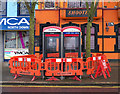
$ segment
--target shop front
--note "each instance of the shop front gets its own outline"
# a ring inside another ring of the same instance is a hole
[[[79,52],[79,58],[81,52],[85,52],[86,46],[86,32],[87,28],[86,30],[87,22],[87,11],[84,7],[84,9],[80,8],[78,9],[62,9],[56,10],[52,9],[44,10],[36,10],[36,30],[35,35],[36,39],[35,39],[36,41],[39,36],[39,38],[38,42],[41,43],[40,40],[41,42],[43,38],[42,37],[43,28],[42,27],[44,24],[44,27],[50,26],[51,25],[58,26],[62,28],[65,28],[69,26],[74,26],[80,28],[81,28],[81,38],[80,36],[81,40],[77,42],[76,41],[76,45],[78,45],[80,49],[78,52]],[[91,29],[91,49],[92,53],[96,53],[99,52],[98,35],[100,35],[99,30],[101,33],[102,27],[102,13],[101,9],[98,9],[95,13],[94,20],[92,24],[93,27]],[[35,54],[38,55],[39,55],[42,50],[42,45],[38,44],[40,45],[35,45]],[[49,16],[48,18],[48,13],[49,14],[52,14],[50,15]],[[68,41],[69,42],[70,42],[69,38]],[[101,43],[100,46],[102,45]],[[44,19],[41,19],[42,18]],[[65,54],[65,51],[64,52]]]
[[[25,55],[29,54],[28,50],[29,42],[29,25],[30,25],[29,21],[29,17],[2,17],[4,18],[0,18],[0,23],[1,27],[0,30],[2,30],[3,35],[2,33],[3,46],[2,51],[3,49],[3,57],[4,61],[5,61],[9,60],[12,56]]]
[[[118,60],[119,58],[119,23],[118,10],[120,9],[109,9],[111,8],[106,9],[101,7],[102,8],[97,8],[97,9],[93,18],[94,19],[92,23],[91,32],[91,51],[93,54],[100,53],[105,54],[108,58],[109,59]],[[49,26],[58,26],[62,28],[64,28],[68,26],[76,26],[81,28],[81,52],[85,52],[86,50],[86,39],[87,21],[87,12],[86,8],[61,8],[59,9],[39,9],[35,11],[36,15],[35,14],[36,22],[36,27],[35,38],[36,44],[39,43],[38,45],[35,45],[35,54],[38,55],[42,53],[42,48],[43,46],[41,45],[43,40],[42,36],[43,28]],[[110,15],[113,14],[115,15]]]

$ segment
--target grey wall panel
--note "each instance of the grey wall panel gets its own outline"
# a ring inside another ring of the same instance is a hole
[[[0,62],[3,62],[3,38],[2,31],[0,31]]]

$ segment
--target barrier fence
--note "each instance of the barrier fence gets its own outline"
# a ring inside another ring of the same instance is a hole
[[[34,81],[36,77],[36,76],[40,76],[50,77],[52,78],[46,80],[50,81],[48,80],[60,80],[54,77],[55,76],[61,77],[66,76],[74,76],[74,78],[72,79],[80,81],[80,78],[77,78],[83,75],[83,71],[86,70],[86,74],[91,76],[93,80],[94,78],[96,78],[101,75],[103,75],[106,80],[107,76],[110,77],[110,75],[109,71],[111,71],[111,69],[108,60],[106,56],[102,54],[96,54],[96,57],[95,55],[91,55],[93,56],[86,59],[88,60],[84,61],[80,58],[49,58],[44,61],[46,62],[42,62],[42,59],[43,55],[41,55],[38,57],[34,55],[33,55],[15,56],[10,59],[9,63],[10,73],[12,73],[16,76],[14,78],[15,80],[18,76],[25,75],[31,75],[33,76],[32,81]],[[93,73],[95,76],[93,78]]]

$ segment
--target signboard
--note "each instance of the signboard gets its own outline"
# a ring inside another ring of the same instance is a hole
[[[0,30],[29,30],[30,28],[30,21],[29,23],[30,18],[28,17],[3,17],[1,18],[0,19]]]
[[[73,9],[71,10],[66,10],[66,17],[88,17],[87,12],[87,10],[85,9]],[[96,10],[94,18],[95,17],[97,17],[97,12]]]
[[[4,52],[4,59],[9,59],[14,56],[15,56],[28,55],[29,53],[27,48],[25,49],[13,49],[7,48],[9,49],[6,48]]]
[[[45,27],[43,30],[43,32],[61,32],[61,28],[56,26],[48,26],[50,27]]]

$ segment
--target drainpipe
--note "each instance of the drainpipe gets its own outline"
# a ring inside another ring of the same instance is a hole
[[[104,54],[104,11],[103,10],[104,6],[103,5],[104,1],[102,1],[102,54]]]
[[[58,20],[59,18],[58,23],[59,28],[60,26],[60,7],[59,9],[59,16]]]

